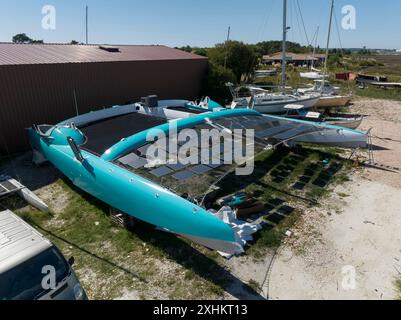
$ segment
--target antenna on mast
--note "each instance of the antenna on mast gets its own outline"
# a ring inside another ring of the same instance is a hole
[[[88,35],[88,6],[86,6],[86,42],[87,46],[89,42]]]

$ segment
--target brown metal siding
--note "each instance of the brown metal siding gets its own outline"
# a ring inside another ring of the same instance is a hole
[[[75,117],[74,88],[76,92],[80,114],[110,106],[126,103],[130,101],[138,101],[140,97],[156,93],[160,99],[193,99],[198,97],[207,66],[207,59],[171,61],[146,61],[56,64],[48,64],[0,66],[0,155],[6,154],[7,149],[4,140],[7,141],[8,151],[12,153],[25,150],[29,148],[26,131],[24,129],[35,124],[55,124],[70,117]]]

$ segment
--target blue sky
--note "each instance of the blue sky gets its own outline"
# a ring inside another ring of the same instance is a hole
[[[162,44],[172,46],[194,45],[203,46],[211,46],[225,40],[228,26],[231,26],[231,35],[232,39],[253,43],[265,40],[276,40],[281,38],[282,0],[116,0],[112,1],[104,0],[0,0],[0,41],[9,42],[14,34],[25,32],[34,39],[42,39],[46,42],[68,42],[72,40],[85,41],[85,29],[84,25],[85,5],[89,5],[90,11],[89,34],[91,43],[126,44]],[[340,37],[343,47],[396,48],[401,50],[401,20],[399,16],[401,9],[401,0],[336,0],[336,14],[340,30]],[[325,46],[329,12],[329,0],[299,0],[309,38],[311,38],[319,25],[321,30],[319,40],[321,46]],[[289,34],[289,40],[305,43],[305,36],[297,9],[297,0],[289,0],[288,23],[292,28]],[[357,20],[356,30],[341,30],[341,7],[349,4],[356,8]],[[56,22],[56,30],[44,30],[41,25],[42,15],[41,10],[44,5],[54,5],[57,11]],[[339,37],[334,24],[331,47],[339,47]]]

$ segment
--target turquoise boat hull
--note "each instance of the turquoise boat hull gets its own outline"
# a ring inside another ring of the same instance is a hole
[[[242,247],[238,244],[234,230],[228,225],[203,208],[196,205],[160,186],[113,163],[112,160],[145,141],[148,130],[132,136],[117,144],[108,150],[100,157],[81,149],[84,160],[82,163],[77,160],[72,149],[68,143],[67,138],[71,136],[79,145],[84,139],[78,130],[60,126],[55,129],[49,137],[42,136],[33,128],[29,130],[29,139],[34,152],[39,153],[65,175],[74,185],[93,196],[124,213],[175,234],[183,236],[207,247],[230,254],[243,253]],[[256,113],[252,111],[231,110],[220,113],[200,115],[196,117],[177,121],[178,128],[190,127],[199,123],[203,123],[206,118],[221,117],[227,115],[239,115]],[[166,124],[153,129],[168,131],[170,125]]]

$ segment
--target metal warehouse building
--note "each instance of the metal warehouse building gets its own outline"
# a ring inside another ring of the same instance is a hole
[[[207,58],[163,46],[125,46],[73,45],[49,44],[18,44],[0,43],[0,155],[29,149],[25,128],[30,127],[34,124],[54,124],[76,115],[77,109],[80,114],[110,106],[137,101],[143,96],[155,94],[162,99],[193,99],[198,97],[207,67]]]

